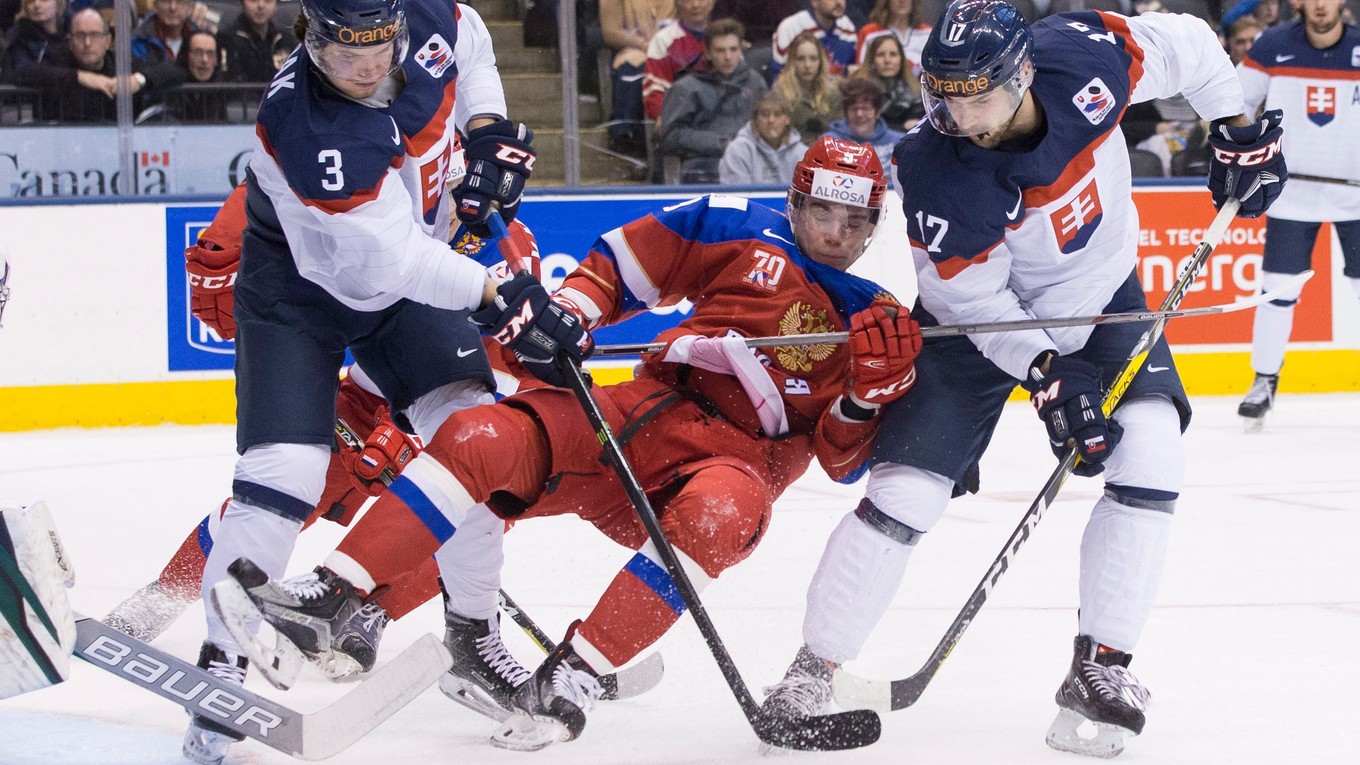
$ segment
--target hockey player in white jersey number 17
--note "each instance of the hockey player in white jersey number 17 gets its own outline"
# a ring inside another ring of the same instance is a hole
[[[1262,33],[1238,68],[1249,115],[1262,105],[1283,111],[1287,129],[1284,145],[1291,167],[1301,174],[1331,179],[1330,183],[1297,178],[1280,197],[1267,222],[1263,262],[1262,290],[1267,290],[1310,267],[1311,254],[1321,226],[1329,220],[1334,225],[1344,257],[1344,277],[1360,297],[1360,28],[1342,22],[1343,0],[1302,0],[1300,18]],[[1255,378],[1239,409],[1249,432],[1259,429],[1272,406],[1298,297],[1297,291],[1291,299],[1277,300],[1256,309],[1251,360]]]
[[[1130,163],[1118,121],[1129,104],[1183,92],[1199,114],[1214,122],[1215,165],[1209,184],[1216,205],[1233,196],[1241,200],[1241,215],[1261,215],[1285,178],[1276,116],[1256,125],[1243,114],[1242,92],[1229,59],[1206,24],[1192,16],[1155,14],[1132,18],[1091,11],[1056,14],[1029,28],[1014,7],[999,0],[959,0],[946,7],[923,49],[922,93],[929,117],[898,144],[894,155],[920,291],[913,314],[923,326],[1146,310],[1146,300],[1135,272],[1138,222],[1132,201]],[[951,497],[976,487],[976,464],[1015,385],[1028,389],[1057,455],[1075,441],[1082,475],[1104,474],[1104,492],[1092,511],[1081,545],[1079,630],[1071,667],[1056,696],[1061,712],[1047,739],[1054,748],[1111,757],[1143,729],[1147,691],[1126,668],[1154,601],[1183,472],[1180,436],[1190,417],[1190,407],[1164,338],[1153,348],[1110,421],[1101,412],[1102,395],[1144,331],[1143,325],[1130,324],[927,339],[916,364],[917,385],[886,408],[865,497],[832,533],[810,588],[801,649],[783,680],[767,692],[766,712],[790,715],[815,713],[831,699],[833,668],[855,657],[894,596],[913,548],[938,521]],[[1094,740],[1077,738],[1077,725],[1088,720],[1102,730]]]
[[[451,251],[447,241],[451,207],[474,234],[487,233],[485,222],[496,206],[507,222],[513,219],[534,160],[530,131],[509,122],[488,30],[472,8],[455,3],[396,0],[302,0],[301,43],[272,80],[259,109],[256,146],[247,175],[246,224],[235,292],[238,459],[231,494],[202,574],[205,601],[232,561],[247,555],[274,576],[282,576],[302,524],[321,496],[331,451],[339,370],[348,349],[389,402],[394,413],[427,440],[453,411],[491,401],[495,384],[478,331],[467,321],[468,311],[496,304],[518,312],[526,301],[548,302],[547,292],[532,278],[514,279],[514,295],[497,286],[480,262]],[[211,607],[199,664],[221,678],[243,682],[247,661]],[[186,756],[203,763],[219,763],[237,734],[194,716],[183,744]],[[579,358],[584,330],[571,318],[548,310],[535,316],[525,334],[561,343]],[[466,133],[462,161],[457,146],[457,130]],[[524,363],[530,373],[543,374],[548,367]],[[447,190],[466,167],[450,202]]]

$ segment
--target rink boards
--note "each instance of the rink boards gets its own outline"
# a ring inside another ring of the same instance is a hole
[[[182,253],[216,212],[218,202],[160,197],[156,202],[0,206],[0,243],[8,252],[13,293],[0,336],[0,432],[57,427],[173,423],[220,423],[233,421],[232,343],[219,338],[189,314]],[[1360,391],[1360,308],[1341,274],[1340,255],[1330,229],[1326,227],[1312,259],[1319,275],[1306,286],[1298,310],[1281,391],[1310,392]],[[552,286],[570,271],[600,233],[664,205],[690,198],[694,192],[668,193],[539,194],[526,200],[520,217],[537,233],[546,281]],[[1205,190],[1182,187],[1140,187],[1134,191],[1141,218],[1139,274],[1155,306],[1214,215]],[[1193,395],[1239,394],[1249,382],[1250,311],[1173,323],[1168,332],[1188,387]],[[1186,307],[1222,303],[1252,293],[1258,285],[1264,226],[1263,221],[1236,221],[1186,302]],[[915,282],[900,205],[890,199],[872,246],[855,270],[891,289],[904,303],[915,298]],[[600,343],[645,342],[682,317],[683,307],[636,318],[598,334]],[[609,382],[630,376],[632,361],[597,362],[596,379]],[[782,208],[783,196],[766,192],[749,195],[764,203]]]

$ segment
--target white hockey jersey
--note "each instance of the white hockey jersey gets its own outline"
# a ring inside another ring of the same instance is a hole
[[[1031,91],[1045,114],[1046,134],[1028,151],[983,150],[964,138],[946,137],[923,122],[898,144],[894,157],[923,306],[944,324],[964,324],[1099,313],[1135,267],[1139,225],[1131,194],[1131,172],[1125,139],[1117,123],[1129,104],[1184,93],[1199,114],[1213,120],[1243,113],[1242,91],[1228,57],[1205,22],[1188,15],[1151,14],[1133,18],[1085,10],[1051,16],[1032,26],[1035,76]],[[1050,347],[1067,354],[1085,345],[1092,327],[971,335],[982,353],[1004,371],[1022,380],[1034,358]]]
[[[1249,115],[1264,103],[1266,109],[1283,109],[1283,151],[1289,172],[1360,181],[1360,28],[1347,24],[1338,43],[1324,50],[1315,49],[1307,40],[1302,19],[1266,30],[1256,41],[1238,68]],[[1335,184],[1306,181],[1291,177],[1268,213],[1273,217],[1301,221],[1341,221],[1360,220],[1360,188]]]
[[[471,259],[452,255],[447,243],[451,210],[446,185],[451,176],[461,174],[463,163],[454,132],[475,115],[506,115],[505,102],[488,30],[478,15],[469,7],[444,0],[407,4],[411,51],[402,64],[406,86],[387,108],[372,108],[339,96],[313,67],[304,46],[295,50],[270,84],[259,111],[256,148],[250,166],[261,188],[269,197],[299,273],[354,310],[378,311],[404,298],[441,308],[459,309],[477,306],[481,299],[486,270]]]

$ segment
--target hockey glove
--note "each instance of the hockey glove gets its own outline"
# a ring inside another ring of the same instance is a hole
[[[1050,358],[1048,374],[1040,375],[1037,368],[1031,371],[1035,377],[1026,387],[1031,393],[1031,400],[1046,428],[1053,453],[1060,459],[1064,457],[1070,441],[1074,443],[1081,460],[1074,471],[1077,475],[1094,476],[1103,471],[1103,464],[1120,440],[1122,429],[1117,422],[1107,420],[1102,410],[1101,369],[1079,359],[1054,355]]]
[[[1220,208],[1228,197],[1235,197],[1242,203],[1237,217],[1254,218],[1264,214],[1280,193],[1289,176],[1282,150],[1282,110],[1272,110],[1264,113],[1260,122],[1248,126],[1233,127],[1220,120],[1211,124],[1208,138],[1212,155],[1208,184],[1215,207]]]
[[[356,484],[372,496],[377,496],[404,468],[420,451],[418,446],[388,418],[384,418],[365,441],[361,451],[343,448],[339,452],[340,459],[354,479]]]
[[[233,317],[234,303],[234,287],[239,266],[240,248],[214,249],[211,243],[200,240],[200,244],[196,244],[186,249],[185,253],[187,274],[190,288],[190,308],[193,315],[209,326],[223,339],[235,338],[237,328]]]
[[[572,363],[579,363],[590,356],[595,343],[578,316],[552,300],[539,281],[529,273],[521,273],[497,287],[497,296],[491,304],[470,314],[469,319],[500,344],[511,349],[524,368],[537,378],[551,385],[565,388],[567,381],[556,365],[559,351],[567,355]]]
[[[851,354],[851,367],[848,391],[851,401],[862,408],[875,409],[900,397],[915,383],[914,361],[922,346],[920,328],[907,311],[894,302],[879,300],[852,316],[849,343]]]
[[[531,146],[533,132],[523,125],[501,119],[496,122],[470,131],[463,145],[467,166],[466,174],[453,192],[457,216],[476,237],[491,238],[486,218],[493,212],[493,203],[499,205],[500,213],[507,225],[515,219],[525,185],[531,174],[537,153]]]

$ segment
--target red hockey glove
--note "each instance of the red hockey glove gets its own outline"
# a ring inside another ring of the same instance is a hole
[[[852,316],[849,343],[852,358],[848,391],[852,401],[859,406],[873,409],[897,399],[913,386],[915,379],[914,361],[922,346],[920,327],[896,302],[877,300],[868,308]]]
[[[421,450],[413,440],[393,424],[391,420],[385,417],[367,438],[361,451],[344,448],[339,452],[341,459],[360,487],[373,496],[380,494],[384,489]]]
[[[235,338],[237,327],[233,316],[234,302],[234,286],[239,266],[240,246],[230,249],[209,249],[211,243],[203,242],[187,248],[185,252],[186,263],[185,267],[190,285],[190,311],[225,340]]]

